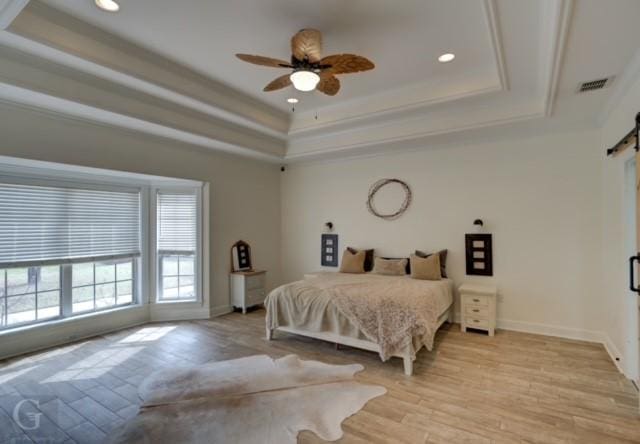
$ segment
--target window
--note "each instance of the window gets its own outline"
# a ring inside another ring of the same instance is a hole
[[[171,317],[175,307],[171,303],[205,302],[203,288],[207,288],[202,266],[208,263],[208,249],[200,243],[206,242],[208,218],[203,218],[209,186],[198,181],[103,170],[20,159],[0,157],[0,337],[11,329],[140,304],[151,304],[149,313],[158,308],[164,317]],[[202,304],[203,313],[209,309]]]
[[[79,313],[129,304],[133,302],[134,275],[133,270],[135,262],[131,259],[127,260],[74,264],[72,270],[72,313]]]
[[[140,190],[97,189],[75,185],[46,186],[13,182],[0,178],[0,329],[135,303],[136,272],[140,246]]]
[[[0,270],[0,327],[16,325],[59,317],[61,313],[61,283],[60,266],[48,266],[44,267],[36,267],[16,268]]]
[[[193,301],[198,299],[199,295],[198,283],[199,251],[197,247],[199,238],[198,207],[199,195],[194,192],[179,192],[157,191],[157,246],[158,268],[158,301]]]

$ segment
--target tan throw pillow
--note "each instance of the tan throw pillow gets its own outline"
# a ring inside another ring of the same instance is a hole
[[[375,257],[374,266],[372,272],[377,274],[386,275],[398,275],[402,276],[405,275],[407,263],[408,262],[406,258],[400,259],[384,259],[379,257]]]
[[[410,259],[411,261],[411,277],[415,279],[428,280],[441,280],[440,254],[432,254],[426,258],[422,258],[416,255],[411,255]]]
[[[373,269],[374,253],[374,249],[365,249],[365,255],[364,270],[365,272],[369,272]],[[347,247],[347,250],[354,254],[359,250],[355,248],[349,247]]]
[[[346,248],[343,254],[341,263],[340,268],[340,272],[345,273],[364,273],[364,265],[366,254],[364,250],[357,251],[356,253],[353,253]]]
[[[447,278],[446,267],[446,262],[448,250],[444,249],[435,253],[440,256],[440,260],[441,276],[443,278]],[[432,255],[434,253],[426,253],[419,250],[415,250],[415,255],[421,258],[426,258]]]

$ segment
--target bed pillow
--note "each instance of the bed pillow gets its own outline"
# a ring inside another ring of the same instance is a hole
[[[402,276],[406,274],[406,269],[408,260],[406,258],[400,259],[386,259],[378,257],[375,257],[374,263],[374,267],[372,272],[376,274],[387,275],[397,275]]]
[[[410,262],[409,258],[396,258],[388,257],[384,257],[381,259],[390,260],[406,260],[406,263],[405,274],[409,274],[411,273],[410,268]]]
[[[412,255],[410,259],[411,263],[411,277],[415,279],[428,280],[441,280],[441,276],[440,255],[436,254],[432,254],[425,258],[420,257],[416,255]]]
[[[365,253],[364,270],[365,272],[369,272],[373,269],[374,255],[374,249],[359,250],[355,248],[349,247],[347,247],[347,251],[348,250],[353,254],[357,253],[359,251],[364,251]]]
[[[355,253],[353,253],[346,248],[343,254],[341,263],[340,268],[340,273],[364,273],[364,265],[366,254],[364,250],[359,251]]]
[[[439,256],[441,275],[442,278],[447,278],[446,267],[446,262],[448,250],[444,249],[437,252]],[[419,250],[415,250],[415,255],[421,258],[427,258],[434,253],[426,253]]]

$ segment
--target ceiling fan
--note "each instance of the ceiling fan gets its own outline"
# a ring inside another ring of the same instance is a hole
[[[263,90],[267,92],[281,89],[291,85],[300,91],[311,91],[316,89],[330,96],[336,95],[340,88],[340,82],[335,75],[372,70],[375,65],[365,57],[353,54],[339,54],[321,57],[322,37],[320,31],[313,29],[302,29],[292,37],[291,42],[292,57],[290,62],[263,56],[244,54],[235,54],[238,58],[246,62],[258,65],[279,68],[286,68],[293,69],[292,73],[283,75],[270,82]]]

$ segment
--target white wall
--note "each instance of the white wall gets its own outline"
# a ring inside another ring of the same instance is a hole
[[[318,269],[320,236],[324,222],[332,220],[342,249],[347,246],[375,248],[380,255],[407,256],[416,248],[426,250],[449,249],[448,271],[458,285],[466,278],[464,268],[464,233],[471,232],[474,218],[482,218],[494,238],[494,281],[498,285],[501,297],[498,306],[499,326],[594,340],[600,340],[598,320],[601,294],[601,173],[599,132],[592,131],[425,149],[418,151],[339,161],[293,165],[284,173],[282,183],[282,230],[283,276],[285,280],[299,279],[304,272]],[[396,221],[384,221],[369,214],[365,206],[369,185],[383,177],[403,179],[413,189],[413,202],[406,214]]]
[[[210,183],[210,303],[212,314],[220,313],[229,309],[228,275],[230,268],[230,248],[235,241],[242,239],[250,243],[255,267],[268,270],[268,288],[280,283],[280,202],[279,191],[280,175],[279,166],[215,152],[119,129],[59,117],[0,103],[0,155],[10,156],[140,173],[205,181]]]
[[[628,205],[625,201],[625,164],[634,154],[634,150],[630,149],[623,154],[614,158],[607,158],[604,154],[604,149],[618,142],[633,126],[636,113],[640,111],[640,78],[626,93],[621,101],[609,116],[602,129],[601,158],[603,170],[603,278],[604,286],[602,306],[603,328],[607,337],[607,345],[613,355],[620,357],[620,366],[629,378],[638,380],[638,355],[637,332],[638,312],[636,304],[638,296],[628,291],[628,268],[627,261],[634,248],[628,238],[629,225],[625,214],[628,210]]]

